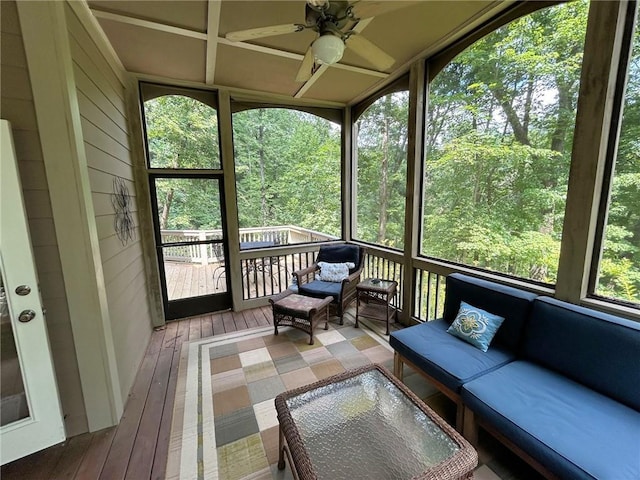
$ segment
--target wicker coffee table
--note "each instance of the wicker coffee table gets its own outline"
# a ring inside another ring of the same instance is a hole
[[[448,479],[471,478],[478,459],[476,452],[468,442],[382,366],[370,365],[336,375],[310,385],[286,392],[277,396],[275,402],[280,428],[280,450],[278,468],[285,469],[285,454],[295,477],[300,480],[323,479],[337,480],[372,479]]]
[[[309,345],[314,345],[313,332],[319,322],[325,321],[325,330],[328,330],[328,306],[334,298],[330,296],[320,299],[296,294],[289,290],[285,291],[269,299],[272,306],[275,334],[278,335],[278,326],[290,326],[302,330],[310,335]]]

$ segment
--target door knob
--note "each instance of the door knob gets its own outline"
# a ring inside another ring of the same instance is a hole
[[[36,316],[36,312],[32,310],[28,309],[30,310],[23,310],[20,314],[18,318],[20,322],[25,323],[26,323],[32,320]]]

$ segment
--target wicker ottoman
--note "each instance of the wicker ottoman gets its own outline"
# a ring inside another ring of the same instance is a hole
[[[321,299],[294,294],[291,290],[287,290],[269,299],[272,306],[275,332],[278,336],[278,326],[290,326],[302,330],[310,335],[309,345],[314,345],[313,332],[318,323],[325,320],[325,330],[328,330],[328,306],[334,298],[330,296]]]

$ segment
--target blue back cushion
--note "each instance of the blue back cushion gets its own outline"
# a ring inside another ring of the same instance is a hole
[[[355,264],[354,269],[350,269],[350,273],[359,268],[360,262],[361,249],[358,245],[342,244],[337,245],[327,245],[321,246],[315,262],[342,263],[351,262]]]
[[[578,382],[640,411],[640,323],[588,309],[547,297],[539,297],[534,303],[533,313],[524,337],[523,355],[534,362],[556,371]]]
[[[515,351],[519,347],[525,323],[529,314],[535,294],[514,288],[462,274],[455,273],[448,276],[446,280],[446,293],[444,313],[444,318],[448,323],[452,323],[458,312],[462,301],[499,316],[505,318],[492,343],[501,345]]]

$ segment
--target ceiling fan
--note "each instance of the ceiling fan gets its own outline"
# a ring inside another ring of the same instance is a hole
[[[319,65],[336,63],[342,58],[345,46],[380,70],[386,70],[395,63],[395,59],[376,45],[360,35],[354,28],[358,21],[388,12],[405,6],[411,2],[367,1],[363,0],[352,2],[341,0],[307,0],[305,7],[305,23],[278,25],[231,32],[224,36],[230,41],[242,41],[298,32],[309,28],[319,34],[306,51],[295,81],[304,82],[309,80]]]

